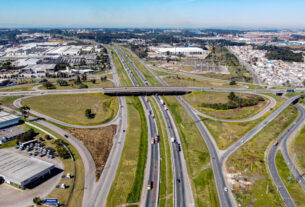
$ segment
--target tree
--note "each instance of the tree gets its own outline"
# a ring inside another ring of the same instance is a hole
[[[43,85],[45,88],[50,89],[55,89],[56,88],[51,82],[47,81],[48,82],[44,82]]]
[[[17,138],[18,142],[24,142],[28,141],[33,140],[36,135],[38,135],[38,133],[36,133],[32,128],[30,129],[23,134],[24,135],[19,135]]]
[[[57,84],[61,86],[68,86],[69,85],[67,81],[60,79],[58,81],[57,79]]]
[[[89,119],[91,119],[95,117],[95,114],[91,112],[93,111],[90,109],[86,109],[85,112],[85,116]]]
[[[86,109],[85,112],[85,116],[88,118],[90,118],[91,114],[91,109]]]
[[[42,203],[42,201],[40,197],[34,197],[33,199],[33,203],[37,205],[41,205]]]
[[[229,100],[233,101],[236,97],[235,93],[234,92],[230,92],[230,93],[228,97]]]
[[[87,76],[84,72],[84,74],[82,74],[81,79],[82,77],[82,81],[86,81],[87,80]]]
[[[95,81],[97,80],[93,79],[90,81],[94,84],[97,82]]]
[[[20,110],[24,118],[27,118],[28,116],[29,110],[30,112],[30,107],[28,106],[24,106],[20,107]]]
[[[234,80],[232,80],[232,82],[231,80],[229,84],[232,85],[236,85],[236,81]]]
[[[81,84],[81,81],[80,76],[77,76],[77,78],[75,82],[76,86],[77,85]]]
[[[101,79],[102,83],[103,82],[107,81],[107,76],[102,76]]]

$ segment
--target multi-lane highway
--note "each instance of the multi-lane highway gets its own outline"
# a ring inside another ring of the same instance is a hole
[[[180,139],[175,125],[170,113],[164,105],[165,103],[160,96],[154,96],[155,99],[160,108],[167,127],[168,135],[169,139],[172,139],[176,141],[167,140],[171,142],[171,155],[173,160],[174,184],[174,206],[194,206],[194,203],[192,191],[190,184],[185,162],[183,158],[183,151],[179,145]],[[150,86],[150,83],[146,80],[144,76],[138,69],[132,61],[124,51],[120,50],[121,52],[129,63],[136,74],[146,86]]]
[[[155,116],[152,108],[150,104],[147,99],[141,96],[142,104],[147,115],[148,120],[149,136],[150,134],[149,140],[151,144],[150,147],[149,167],[148,176],[145,177],[149,179],[144,179],[144,185],[146,180],[148,189],[142,193],[145,195],[145,206],[154,207],[158,206],[159,196],[160,173],[160,154],[159,141],[158,128],[155,120]],[[121,53],[114,49],[118,56],[118,57],[122,64],[131,81],[134,86],[138,86],[139,84],[135,77],[132,70],[128,66],[123,58],[122,59]],[[144,201],[142,199],[141,203]]]

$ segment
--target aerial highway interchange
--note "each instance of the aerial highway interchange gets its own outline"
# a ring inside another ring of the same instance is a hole
[[[123,149],[127,126],[127,106],[125,96],[139,96],[147,118],[149,150],[144,178],[142,195],[139,206],[158,206],[159,202],[160,168],[160,148],[159,129],[156,122],[156,116],[150,102],[147,97],[151,96],[156,102],[166,124],[167,134],[172,162],[173,180],[173,206],[195,206],[194,195],[190,177],[189,177],[187,164],[184,157],[184,151],[176,124],[162,97],[164,95],[174,96],[185,109],[194,122],[207,146],[211,159],[211,166],[213,170],[220,206],[224,207],[237,206],[236,200],[228,183],[225,173],[226,168],[225,164],[228,157],[250,140],[290,105],[294,103],[300,114],[295,121],[278,137],[273,138],[278,141],[268,149],[268,168],[271,176],[286,206],[296,206],[278,173],[275,161],[276,151],[281,150],[289,168],[305,191],[305,182],[301,172],[289,154],[288,143],[304,124],[304,107],[300,104],[295,104],[302,95],[296,95],[288,99],[276,109],[272,111],[276,104],[275,99],[265,93],[282,94],[286,93],[285,89],[276,89],[222,88],[200,87],[171,87],[161,78],[143,61],[131,53],[154,77],[162,86],[154,87],[133,62],[122,47],[117,45],[108,47],[116,54],[133,85],[124,87],[120,86],[120,80],[112,58],[113,54],[108,50],[115,87],[111,88],[81,89],[55,90],[44,90],[9,92],[0,91],[0,96],[24,96],[13,103],[16,108],[22,108],[22,101],[33,96],[64,94],[102,93],[113,96],[118,96],[119,104],[119,111],[115,118],[107,123],[97,125],[87,126],[66,123],[35,111],[31,108],[29,119],[55,132],[64,137],[77,149],[84,163],[85,175],[85,182],[82,206],[107,206],[107,198],[117,171]],[[271,102],[261,111],[255,115],[246,119],[234,120],[218,119],[198,111],[183,99],[183,95],[195,91],[224,92],[231,92],[260,94]],[[85,146],[72,135],[55,125],[79,128],[92,128],[108,126],[116,123],[118,127],[110,154],[100,179],[96,181],[94,176],[95,166],[93,159]],[[211,134],[199,116],[216,121],[229,122],[242,122],[255,120],[267,114],[269,115],[239,140],[225,150],[219,149]],[[10,107],[2,106],[6,111],[15,112]],[[296,93],[302,93],[305,89],[295,89]],[[256,77],[254,82],[259,83]],[[34,118],[39,117],[43,119]]]

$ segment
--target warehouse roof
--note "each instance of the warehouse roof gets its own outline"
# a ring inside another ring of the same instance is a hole
[[[5,111],[0,111],[0,122],[3,122],[13,120],[19,118],[21,117],[8,113],[4,112]]]
[[[11,149],[1,149],[0,152],[0,176],[3,176],[5,179],[15,183],[19,185],[23,185],[27,180],[32,178],[33,176],[37,175],[41,172],[54,167],[54,165],[50,163],[31,157],[25,156]]]

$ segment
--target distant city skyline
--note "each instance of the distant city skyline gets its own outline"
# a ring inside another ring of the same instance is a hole
[[[62,1],[56,0],[45,0],[41,1],[35,0],[18,0],[4,1],[2,0],[0,8],[0,27],[119,27],[178,28],[208,28],[206,27],[255,29],[264,28],[280,28],[305,29],[305,14],[304,10],[305,6],[305,1],[299,0],[270,0],[266,1],[260,0],[165,0],[148,0],[144,1],[134,0],[116,0],[112,1],[98,0],[66,0]]]

